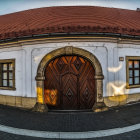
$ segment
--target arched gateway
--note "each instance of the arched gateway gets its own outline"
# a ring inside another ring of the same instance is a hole
[[[95,81],[94,77],[95,75],[95,71],[91,63],[86,59],[80,56],[73,55],[71,56],[66,55],[64,56],[60,56],[52,60],[46,67],[44,77],[45,75],[44,88],[44,101],[48,106],[50,108],[55,109],[72,110],[87,109],[91,109],[93,105],[95,102]]]
[[[40,110],[41,105],[47,105],[48,109],[69,110],[94,109],[105,106],[104,105],[103,100],[103,77],[101,65],[95,56],[89,52],[85,50],[69,46],[67,47],[61,48],[51,52],[44,57],[39,65],[36,78],[37,84],[37,100],[38,102],[35,109]]]

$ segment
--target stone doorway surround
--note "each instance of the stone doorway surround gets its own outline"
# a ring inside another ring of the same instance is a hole
[[[104,78],[101,65],[97,58],[91,53],[85,50],[80,48],[76,48],[72,46],[65,46],[67,47],[60,48],[53,51],[44,56],[40,63],[38,67],[36,78],[37,88],[37,102],[35,106],[34,107],[33,111],[46,112],[48,111],[48,107],[47,106],[44,102],[44,82],[45,78],[44,73],[46,66],[51,60],[59,56],[66,55],[78,55],[84,57],[88,60],[90,61],[93,66],[95,70],[95,78],[96,92],[95,103],[92,109],[93,111],[97,112],[107,110],[107,108],[104,103],[103,96],[103,80]]]

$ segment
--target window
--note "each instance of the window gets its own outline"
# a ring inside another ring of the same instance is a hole
[[[15,60],[13,59],[8,60],[10,59],[6,60],[0,60],[0,89],[15,89]]]
[[[140,57],[126,57],[127,67],[127,77],[126,75],[127,79],[127,88],[136,87],[140,87]]]

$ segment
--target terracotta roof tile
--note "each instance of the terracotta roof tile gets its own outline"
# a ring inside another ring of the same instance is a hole
[[[133,35],[140,35],[140,12],[138,11],[113,8],[98,7],[88,6],[67,6],[65,7],[51,7],[34,9],[5,15],[0,16],[0,39],[19,37],[37,34],[54,33],[60,33],[81,32],[86,32],[111,33],[115,33]]]

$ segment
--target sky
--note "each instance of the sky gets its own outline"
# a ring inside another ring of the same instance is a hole
[[[67,6],[80,5],[84,5],[97,6],[110,7],[126,9],[136,10],[136,8],[140,8],[140,0],[0,0],[0,15],[2,15],[15,12],[21,11],[29,9],[39,8],[42,7],[59,6]]]

